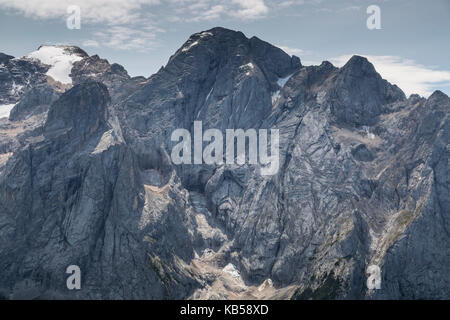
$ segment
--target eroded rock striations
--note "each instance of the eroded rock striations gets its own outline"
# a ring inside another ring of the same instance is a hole
[[[325,61],[320,66],[303,66],[299,59],[257,38],[219,27],[195,34],[170,58],[168,64],[149,78],[129,76],[124,68],[74,47],[65,47],[65,53],[78,55],[70,70],[71,84],[62,84],[47,74],[50,66],[29,58],[16,58],[0,53],[0,104],[16,104],[8,119],[0,118],[0,295],[7,298],[127,299],[253,299],[445,299],[450,297],[450,227],[448,157],[450,98],[438,90],[427,99],[412,94],[408,99],[398,87],[383,80],[365,57],[354,56],[340,69]],[[201,119],[204,129],[280,129],[280,169],[274,176],[261,176],[258,165],[174,165],[169,157],[172,149],[171,133],[180,127],[193,131],[193,122]],[[68,265],[78,265],[82,273],[82,290],[67,290],[65,272]],[[366,269],[372,264],[381,267],[382,289],[368,290]]]

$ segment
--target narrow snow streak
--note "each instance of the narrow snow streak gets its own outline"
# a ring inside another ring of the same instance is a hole
[[[196,41],[192,43],[186,47],[182,49],[182,52],[185,52],[189,50],[193,47],[197,45],[198,43],[198,41]]]
[[[280,90],[284,87],[287,82],[292,76],[293,74],[289,75],[287,77],[281,78],[278,79],[277,83],[280,87],[281,89],[274,92],[271,97],[272,101],[272,104],[275,104],[278,99],[279,99],[281,95],[280,94]]]
[[[287,82],[292,76],[294,74],[291,74],[286,77],[284,78],[279,78],[279,81],[278,79],[277,83],[282,89]]]
[[[3,104],[5,105],[0,105],[0,118],[9,117],[10,113],[10,112],[15,105],[16,104]]]

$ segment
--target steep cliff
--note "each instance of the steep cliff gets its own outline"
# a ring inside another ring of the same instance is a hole
[[[398,87],[381,78],[367,58],[354,56],[340,69],[325,61],[320,66],[303,66],[299,59],[257,38],[222,28],[216,28],[192,35],[159,72],[149,77],[130,78],[122,67],[70,46],[69,53],[79,55],[70,69],[71,84],[63,86],[47,78],[49,66],[28,58],[18,59],[0,54],[0,103],[16,103],[9,118],[0,121],[0,294],[8,298],[131,299],[191,298],[362,299],[437,299],[450,298],[450,216],[448,194],[448,136],[450,98],[438,90],[427,99],[412,94],[408,99]],[[183,128],[194,134],[194,121],[202,121],[203,130],[215,128],[225,133],[226,129],[279,129],[280,168],[275,175],[261,176],[259,164],[174,164],[170,159],[173,130]],[[66,266],[78,264],[82,273],[82,290],[70,291],[66,288]],[[367,267],[377,265],[382,271],[382,290],[367,290]],[[10,93],[14,82],[29,85],[23,93]]]

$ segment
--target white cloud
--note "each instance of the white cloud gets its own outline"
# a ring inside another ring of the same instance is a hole
[[[357,6],[353,5],[354,6],[348,6],[341,9],[339,10],[342,11],[357,11],[361,9],[361,6]]]
[[[276,45],[278,48],[282,49],[282,50],[290,55],[295,55],[299,56],[300,55],[305,54],[305,51],[301,49],[297,48],[293,48],[286,46]]]
[[[0,0],[0,8],[5,8],[24,15],[24,16],[39,19],[64,19],[70,15],[67,12],[68,6],[75,5],[80,6],[81,12],[81,27],[86,24],[96,24],[100,31],[94,32],[91,39],[82,42],[82,45],[88,47],[97,47],[104,46],[119,50],[132,50],[147,51],[157,46],[156,34],[165,31],[155,26],[156,22],[151,10],[145,10],[146,6],[154,7],[160,4],[160,0],[46,0],[35,1],[25,0]]]
[[[259,18],[264,16],[268,13],[269,9],[268,8],[264,2],[264,0],[232,0],[233,3],[238,5],[240,8],[236,11],[234,13],[236,16],[247,19],[252,19]]]
[[[207,20],[207,21],[219,19],[222,15],[226,13],[226,10],[225,6],[221,5],[215,5],[209,8],[206,8],[194,5],[188,8],[192,10],[192,18],[185,19],[188,21],[198,21]]]
[[[92,40],[85,41],[84,44],[88,43],[92,46],[98,45],[108,47],[113,49],[130,50],[135,50],[143,52],[151,50],[158,46],[157,37],[157,32],[163,32],[163,30],[149,27],[147,29],[143,28],[138,29],[122,26],[112,26],[108,28],[94,33],[94,39]]]
[[[250,20],[265,17],[269,11],[269,7],[266,5],[264,0],[183,0],[167,0],[169,4],[166,4],[168,15],[167,19],[171,21],[181,21],[192,22],[217,20],[228,17],[235,18],[241,20]]]
[[[101,45],[97,42],[99,41],[91,40],[87,40],[83,42],[82,41],[82,46],[85,47],[98,47]]]
[[[392,83],[397,85],[408,95],[416,93],[426,97],[432,93],[437,86],[450,86],[450,70],[438,70],[416,63],[414,60],[406,59],[396,56],[360,55],[366,57],[375,67],[382,77]],[[352,55],[343,55],[329,60],[338,67],[342,66],[350,59]]]
[[[71,14],[67,12],[68,7],[75,5],[81,8],[81,29],[85,25],[96,25],[98,31],[93,33],[89,39],[81,43],[85,46],[92,47],[106,46],[118,50],[136,50],[147,51],[158,45],[157,34],[164,31],[157,26],[169,23],[178,22],[185,22],[214,21],[226,18],[245,20],[257,19],[263,17],[268,13],[269,9],[263,0],[118,0],[42,0],[38,1],[28,0],[0,0],[0,8],[35,19],[65,19]]]
[[[271,2],[271,6],[274,7],[283,8],[290,7],[296,5],[302,5],[306,2],[303,0],[281,0],[283,1],[272,0]]]
[[[148,5],[155,5],[161,2],[158,0],[70,0],[41,0],[37,1],[23,0],[0,0],[0,7],[17,11],[27,17],[42,19],[63,18],[68,16],[67,12],[67,8],[72,5],[78,5],[81,9],[81,23],[102,23],[113,24],[132,23],[134,20],[139,19],[142,7]]]
[[[181,20],[190,21],[211,20],[218,19],[224,16],[229,16],[241,19],[254,19],[263,17],[268,13],[269,9],[263,0],[143,0],[42,0],[38,1],[28,0],[0,0],[0,7],[11,10],[32,18],[45,19],[64,18],[68,16],[67,7],[74,5],[79,6],[81,10],[81,23],[105,23],[109,25],[131,24],[148,19],[148,14],[155,11],[160,10],[171,20]],[[175,15],[179,19],[174,19]],[[150,10],[144,10],[150,8]]]
[[[69,16],[67,8],[74,5],[79,6],[81,10],[81,24],[104,23],[112,25],[136,24],[143,21],[148,21],[149,15],[153,23],[157,24],[162,21],[184,21],[191,22],[217,20],[226,17],[230,17],[244,20],[257,19],[268,15],[269,9],[264,0],[140,0],[42,0],[38,1],[28,0],[0,0],[0,8],[22,14],[27,17],[39,19],[61,19]],[[157,11],[158,15],[154,15]]]

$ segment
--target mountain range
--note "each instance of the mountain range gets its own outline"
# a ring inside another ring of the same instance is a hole
[[[450,227],[448,158],[450,98],[439,90],[426,99],[418,95],[406,96],[400,88],[384,80],[366,58],[354,55],[341,69],[326,61],[314,66],[303,66],[301,60],[256,37],[248,38],[242,33],[219,27],[192,35],[158,72],[150,77],[130,77],[124,68],[74,46],[43,46],[19,59],[0,52],[0,115],[7,115],[0,119],[0,297],[10,299],[450,299]],[[264,177],[254,164],[172,164],[170,154],[174,145],[170,134],[180,127],[192,132],[194,121],[202,121],[203,129],[279,129],[280,166],[277,174]],[[80,290],[67,290],[67,266],[79,265],[82,285]],[[367,288],[367,268],[374,265],[381,269],[381,290]]]

